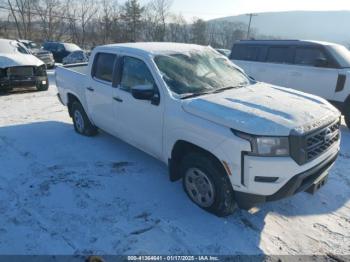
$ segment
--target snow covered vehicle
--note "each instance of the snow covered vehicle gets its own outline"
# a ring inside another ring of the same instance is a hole
[[[166,163],[169,167],[171,181],[182,179],[184,190],[192,201],[202,208],[219,216],[231,215],[237,205],[244,208],[248,208],[259,203],[281,199],[303,191],[314,192],[326,183],[329,170],[336,160],[340,147],[340,112],[324,99],[298,91],[253,81],[237,66],[211,48],[202,46],[170,43],[132,43],[101,46],[94,49],[89,63],[57,68],[56,79],[61,102],[68,107],[69,114],[73,119],[75,130],[82,135],[93,136],[101,129],[129,143]]]
[[[22,44],[35,56],[45,63],[47,68],[49,69],[53,69],[55,66],[55,61],[52,52],[45,50],[39,45],[32,41],[28,40],[17,40]]]
[[[340,110],[344,115],[346,124],[350,129],[350,84],[349,80],[350,72],[350,51],[345,47],[338,44],[325,42],[304,40],[244,40],[234,43],[230,57],[234,63],[240,66],[248,74],[256,80],[295,89],[304,92],[313,94],[322,97],[326,99]]]
[[[0,90],[10,90],[16,87],[36,87],[38,91],[43,91],[47,90],[49,85],[48,80],[46,69],[46,65],[40,60],[31,54],[22,44],[17,41],[13,40],[0,39]]]

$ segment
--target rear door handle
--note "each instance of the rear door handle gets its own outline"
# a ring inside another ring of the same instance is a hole
[[[117,97],[113,97],[114,100],[118,102],[123,102],[123,100],[121,98]]]
[[[94,92],[94,89],[90,87],[87,87],[87,90],[91,92]]]

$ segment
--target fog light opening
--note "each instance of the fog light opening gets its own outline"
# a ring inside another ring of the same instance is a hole
[[[266,177],[256,176],[255,178],[255,182],[266,183],[272,183],[276,182],[279,178],[277,177]]]

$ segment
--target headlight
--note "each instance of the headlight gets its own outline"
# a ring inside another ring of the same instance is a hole
[[[281,157],[288,156],[290,155],[289,142],[289,138],[287,137],[272,137],[254,136],[240,132],[232,130],[233,131],[235,135],[249,141],[251,145],[252,149],[252,153],[257,155],[260,156],[276,156]]]
[[[259,137],[257,138],[256,139],[256,148],[253,147],[253,152],[257,153],[258,155],[267,156],[289,156],[289,139],[286,137]]]
[[[46,65],[44,64],[36,68],[36,75],[39,76],[46,76]]]

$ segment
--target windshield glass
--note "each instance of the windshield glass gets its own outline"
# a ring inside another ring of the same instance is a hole
[[[14,54],[17,52],[19,52],[23,54],[30,54],[30,53],[25,47],[25,46],[20,43],[16,41],[1,41],[0,44],[0,53],[13,54]]]
[[[74,44],[64,44],[65,49],[69,52],[73,52],[77,50],[81,50],[81,48]]]
[[[331,52],[336,59],[340,66],[346,68],[350,67],[350,52],[346,47],[339,45],[330,45],[329,48]]]
[[[186,53],[180,53],[168,55],[159,55],[154,58],[155,62],[162,74],[164,80],[173,93],[180,95],[195,93],[209,92],[224,88],[233,87],[244,86],[250,83],[249,79],[232,64],[228,59],[209,48],[202,51],[193,51]]]
[[[39,45],[34,42],[30,42],[27,46],[27,48],[34,49],[38,49],[41,47]]]
[[[22,41],[21,44],[23,44],[26,48],[31,49],[39,49],[39,47],[35,42],[31,42],[27,41],[29,42]]]

